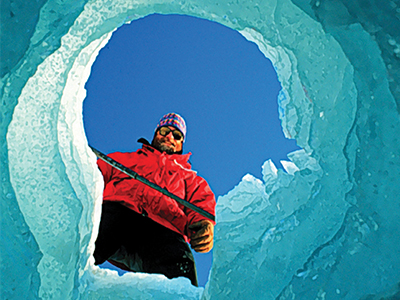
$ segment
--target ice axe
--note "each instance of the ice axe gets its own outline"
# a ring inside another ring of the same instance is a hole
[[[113,159],[102,153],[89,145],[89,146],[98,158],[102,160],[113,167],[126,174],[132,178],[137,180],[160,192],[165,195],[173,199],[179,203],[186,207],[215,222],[215,216],[206,211],[183,199],[171,193],[167,190],[155,184],[144,178],[132,170],[119,163]]]

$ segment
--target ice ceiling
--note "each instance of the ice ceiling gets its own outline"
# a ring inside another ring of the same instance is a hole
[[[398,299],[400,295],[400,142],[398,137],[400,130],[400,4],[394,1],[352,0],[176,1],[84,0],[47,1],[2,2],[1,43],[1,173],[2,194],[1,209],[1,292],[5,299],[313,299]],[[275,66],[284,90],[279,99],[282,127],[287,137],[294,138],[304,150],[293,152],[284,164],[286,172],[279,170],[268,160],[263,166],[263,182],[247,174],[231,192],[218,199],[214,260],[209,282],[205,289],[192,287],[187,279],[169,280],[160,275],[130,274],[119,277],[115,272],[94,267],[91,255],[99,221],[102,185],[95,163],[95,157],[88,149],[82,121],[82,102],[85,97],[84,86],[97,53],[107,42],[114,30],[125,23],[152,13],[173,13],[190,15],[215,21],[239,31],[249,40],[254,41]]]

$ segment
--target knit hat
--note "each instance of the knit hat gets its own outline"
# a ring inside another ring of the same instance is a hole
[[[155,132],[161,127],[166,126],[172,126],[178,129],[183,135],[185,139],[186,136],[186,132],[187,130],[185,121],[179,114],[173,113],[168,113],[162,117],[156,127]]]

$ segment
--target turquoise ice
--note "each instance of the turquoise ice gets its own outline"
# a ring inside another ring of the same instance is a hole
[[[382,299],[394,299],[400,295],[400,138],[400,5],[397,1],[359,0],[299,0],[173,1],[139,0],[47,1],[2,2],[1,17],[1,155],[1,297],[5,299]],[[283,163],[285,170],[278,170],[266,156],[261,181],[249,174],[226,195],[218,199],[214,260],[208,284],[204,289],[192,287],[186,278],[169,280],[161,275],[129,274],[119,277],[116,272],[95,267],[91,255],[100,217],[102,180],[95,164],[95,157],[88,147],[82,120],[82,102],[85,97],[84,86],[98,51],[105,46],[113,31],[124,24],[152,13],[183,14],[212,20],[234,29],[251,41],[273,62],[283,87],[279,100],[282,127],[286,137],[295,139],[302,150],[291,153],[288,161]]]

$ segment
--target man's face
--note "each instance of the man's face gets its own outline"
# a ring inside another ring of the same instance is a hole
[[[177,130],[175,127],[171,126],[164,126],[157,130],[157,131],[152,142],[152,146],[159,150],[159,151],[169,153],[167,154],[172,154],[177,152],[181,152],[183,143],[183,138],[179,139],[176,139],[173,134],[173,131]],[[171,131],[167,133],[164,137],[160,132],[163,127],[168,127]]]

